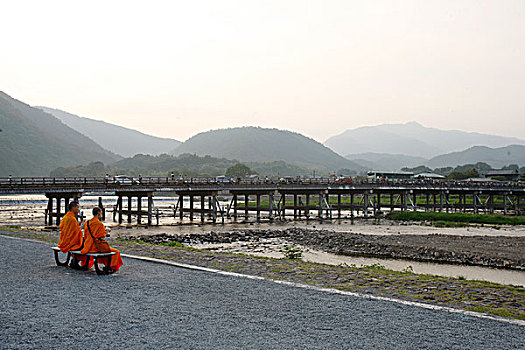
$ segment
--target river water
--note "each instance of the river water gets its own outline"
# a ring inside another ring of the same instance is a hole
[[[255,229],[281,229],[293,226],[302,228],[323,229],[374,235],[407,234],[434,234],[502,236],[525,236],[525,227],[503,227],[499,228],[485,227],[451,228],[439,228],[428,226],[399,224],[397,223],[357,220],[353,222],[349,220],[320,221],[316,220],[285,222],[233,222],[227,219],[225,224],[194,224],[185,219],[182,223],[172,214],[177,198],[165,196],[155,197],[155,208],[159,210],[161,226],[152,226],[148,227],[136,225],[130,226],[118,224],[112,221],[112,207],[117,202],[114,196],[110,194],[101,197],[104,206],[107,210],[106,225],[112,226],[112,236],[122,236],[166,233],[170,234],[194,233],[214,231],[229,231],[246,228]],[[389,269],[400,271],[410,268],[417,273],[473,279],[525,286],[525,271],[519,271],[460,265],[428,263],[408,260],[371,258],[344,256],[320,251],[306,247],[301,247],[303,251],[303,260],[328,264],[368,265],[379,264]],[[47,198],[43,195],[10,195],[0,197],[0,225],[13,225],[32,228],[44,226],[44,211],[47,206]],[[242,253],[279,258],[283,257],[280,249],[289,243],[281,239],[268,239],[257,242],[238,242],[226,244],[193,245],[199,248]],[[81,209],[88,218],[92,207],[98,205],[99,195],[84,195],[81,199]],[[220,202],[221,207],[227,207],[229,201],[225,200]],[[196,222],[201,218],[197,216]]]

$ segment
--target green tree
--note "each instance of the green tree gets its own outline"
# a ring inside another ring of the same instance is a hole
[[[458,171],[454,171],[447,176],[447,178],[455,180],[461,180],[469,178],[474,178],[479,177],[479,173],[477,169],[473,168],[472,169],[463,171],[462,172]]]
[[[227,169],[225,175],[228,177],[244,177],[248,175],[252,174],[252,170],[247,166],[241,163],[237,163]]]
[[[401,168],[401,171],[410,172],[417,173],[415,174],[424,173],[432,173],[432,169],[429,168],[429,167],[422,165],[419,166],[411,168],[407,167]]]
[[[512,164],[505,166],[500,169],[504,170],[515,170],[519,171],[519,166],[516,164]]]
[[[433,171],[434,173],[446,176],[450,174],[453,170],[453,168],[451,167],[443,167],[441,168],[435,168]]]

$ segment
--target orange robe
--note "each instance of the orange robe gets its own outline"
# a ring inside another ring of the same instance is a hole
[[[70,211],[64,215],[60,222],[59,228],[60,230],[60,236],[58,246],[63,253],[66,253],[72,250],[79,250],[82,248],[83,240],[83,234],[78,222],[73,212]],[[86,258],[85,256],[77,256],[77,258],[82,264],[85,264]],[[93,266],[91,262],[89,267]]]
[[[71,250],[77,250],[81,249],[83,240],[83,234],[78,222],[73,212],[69,211],[69,212],[65,214],[60,222],[59,228],[60,230],[60,236],[58,246],[63,253],[67,253]]]
[[[91,235],[95,238],[104,238],[106,235],[106,230],[102,222],[100,222],[98,218],[94,217],[87,222],[84,226],[85,239],[84,246],[81,252],[85,254],[86,253],[94,253],[98,252],[94,241]],[[111,257],[111,268],[117,271],[123,264],[123,262],[120,253],[117,249],[110,248],[112,252],[118,253]],[[98,261],[107,265],[107,258],[102,258]],[[91,233],[90,235],[88,228],[88,223]]]

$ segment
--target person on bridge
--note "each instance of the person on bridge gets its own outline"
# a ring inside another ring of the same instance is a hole
[[[68,208],[69,211],[64,215],[60,222],[59,226],[60,232],[60,236],[58,246],[63,253],[66,253],[70,251],[79,250],[83,249],[84,242],[83,233],[76,217],[79,213],[79,204],[76,200],[69,203]],[[80,256],[76,258],[84,265],[86,258],[85,256]]]
[[[92,212],[94,217],[85,223],[84,229],[84,233],[85,239],[84,246],[81,252],[84,254],[87,253],[97,253],[98,251],[97,246],[96,248],[95,240],[102,239],[107,235],[106,229],[104,225],[100,220],[102,216],[102,210],[98,207],[94,207]],[[111,259],[111,263],[110,267],[115,273],[123,265],[123,261],[120,254],[118,250],[114,248],[110,248],[111,252],[117,253]],[[102,258],[98,261],[107,265],[107,258]]]

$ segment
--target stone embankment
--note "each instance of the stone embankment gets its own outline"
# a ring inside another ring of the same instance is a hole
[[[167,243],[175,241],[186,245],[219,244],[238,242],[256,242],[262,240],[274,238],[280,238],[290,242],[290,244],[296,244],[337,254],[400,259],[481,266],[525,270],[525,237],[515,237],[501,236],[497,237],[477,236],[458,236],[434,234],[428,235],[367,235],[326,230],[316,230],[297,228],[288,228],[282,230],[252,229],[223,232],[217,232],[213,231],[204,233],[173,235],[163,234],[132,237],[121,237],[125,239],[138,239],[151,243]]]

